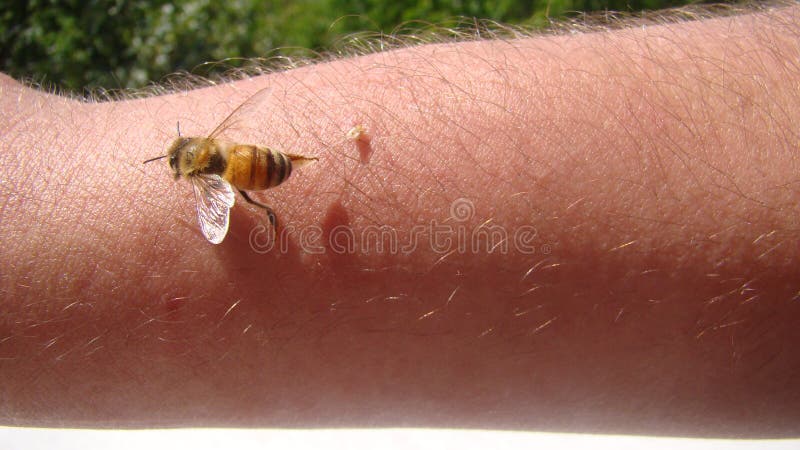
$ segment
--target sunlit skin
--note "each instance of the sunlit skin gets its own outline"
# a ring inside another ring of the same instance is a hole
[[[797,436],[800,419],[800,353],[793,348],[800,338],[797,127],[800,111],[797,7],[767,13],[586,34],[419,46],[330,62],[179,94],[113,103],[85,104],[30,90],[6,78],[0,79],[0,207],[0,232],[4,241],[0,279],[0,416],[5,424],[92,426],[439,426],[711,436]],[[164,165],[140,164],[167,151],[180,121],[183,136],[205,136],[237,107],[266,85],[272,90],[259,109],[218,138],[316,156],[320,160],[261,197],[280,213],[279,245],[266,252],[260,245],[265,217],[260,208],[233,207],[226,239],[211,246],[198,229],[191,187],[173,181]],[[484,229],[507,237],[486,245]],[[357,127],[366,130],[353,140],[347,133]]]

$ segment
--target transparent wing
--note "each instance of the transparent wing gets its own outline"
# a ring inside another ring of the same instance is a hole
[[[233,128],[244,119],[248,117],[257,121],[259,111],[265,111],[264,103],[273,90],[268,86],[257,91],[251,95],[231,112],[209,135],[207,138],[212,139],[217,137],[228,129]]]
[[[229,210],[234,204],[234,193],[230,184],[217,175],[197,175],[190,177],[196,199],[196,207],[201,230],[206,238],[213,244],[219,244],[224,238],[228,230],[229,216]]]

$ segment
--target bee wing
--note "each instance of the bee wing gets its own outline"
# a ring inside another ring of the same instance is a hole
[[[200,227],[205,237],[213,244],[219,244],[224,238],[228,230],[229,212],[235,201],[234,193],[230,184],[218,175],[195,175],[190,178],[196,199],[196,206]]]
[[[209,140],[217,137],[227,129],[231,128],[243,118],[251,114],[255,116],[258,109],[262,106],[262,102],[268,97],[272,90],[269,86],[257,91],[249,97],[232,111],[208,136]]]

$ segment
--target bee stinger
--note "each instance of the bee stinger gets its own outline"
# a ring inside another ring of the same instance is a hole
[[[242,113],[245,106],[253,104],[267,88],[257,92],[233,111],[208,137],[182,137],[178,127],[178,135],[169,148],[166,155],[148,159],[144,163],[167,158],[176,180],[182,177],[191,182],[195,196],[198,219],[202,233],[211,243],[219,244],[227,234],[229,219],[229,210],[233,207],[235,198],[233,188],[237,189],[247,202],[265,210],[273,229],[277,229],[277,218],[271,207],[250,198],[246,191],[264,190],[279,185],[288,179],[294,170],[317,160],[319,158],[286,153],[263,146],[235,143],[215,138],[234,122],[234,117]]]

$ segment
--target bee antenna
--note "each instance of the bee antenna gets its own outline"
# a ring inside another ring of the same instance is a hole
[[[168,156],[169,155],[163,155],[161,156],[155,157],[144,161],[143,164],[144,164],[157,160],[162,159]]]
[[[178,137],[181,137],[180,126],[180,124],[178,120],[177,123],[177,131]]]

